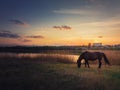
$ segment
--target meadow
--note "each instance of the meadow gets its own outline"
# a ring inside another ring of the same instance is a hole
[[[120,90],[120,86],[119,88],[120,82],[120,57],[118,52],[112,52],[104,51],[112,64],[112,66],[108,66],[103,64],[101,69],[99,69],[97,68],[97,64],[93,63],[90,64],[91,68],[85,68],[84,65],[79,69],[76,64],[73,57],[71,56],[62,55],[62,56],[59,54],[50,54],[34,55],[16,54],[5,54],[5,53],[0,55],[0,90]],[[116,53],[118,54],[113,54]]]

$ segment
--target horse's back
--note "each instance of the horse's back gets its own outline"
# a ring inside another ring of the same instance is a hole
[[[101,52],[92,52],[87,51],[83,52],[84,59],[91,60],[95,60],[102,57]]]

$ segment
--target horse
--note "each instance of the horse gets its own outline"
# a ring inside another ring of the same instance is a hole
[[[105,54],[101,52],[92,52],[86,51],[82,53],[81,54],[78,59],[77,61],[77,65],[79,69],[81,65],[81,60],[83,60],[84,58],[85,62],[85,68],[87,63],[89,69],[90,67],[88,62],[89,60],[92,61],[98,60],[99,61],[99,65],[98,68],[101,68],[102,62],[101,61],[103,57],[106,64],[107,63],[109,65],[111,65]]]

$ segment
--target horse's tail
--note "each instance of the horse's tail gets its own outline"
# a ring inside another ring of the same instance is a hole
[[[102,53],[104,60],[107,64],[111,65],[108,59],[104,53]]]

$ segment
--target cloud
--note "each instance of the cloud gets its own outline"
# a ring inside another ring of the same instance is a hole
[[[25,23],[19,20],[13,19],[11,19],[10,22],[11,22],[18,25],[24,25]]]
[[[34,35],[32,36],[25,36],[28,38],[39,38],[43,39],[45,37],[41,35]]]
[[[71,30],[72,28],[71,27],[66,25],[61,25],[63,26],[53,26],[54,29],[65,30]]]
[[[58,29],[62,30],[60,29],[62,29],[61,26],[53,26],[53,28]]]
[[[77,15],[88,16],[92,16],[101,15],[100,9],[98,12],[94,7],[94,9],[92,8],[86,8],[82,9],[78,8],[80,9],[61,9],[55,10],[52,12],[59,14],[70,14]]]
[[[107,20],[94,22],[81,23],[80,25],[84,26],[88,26],[101,27],[111,27],[109,28],[114,27],[120,27],[120,19],[118,17],[117,19],[113,18],[112,20],[112,18]]]
[[[20,20],[14,19],[10,19],[12,20],[8,20],[11,22],[15,24],[15,25],[24,26],[31,26],[29,24],[24,22]]]
[[[23,42],[31,42],[33,40],[24,39],[19,41]]]
[[[62,28],[66,30],[70,30],[72,28],[69,26],[63,25]]]
[[[87,1],[94,2],[99,1],[97,0],[89,0]]]
[[[98,36],[98,38],[103,38],[103,36]]]
[[[17,38],[21,38],[21,36],[15,33],[9,32],[11,31],[4,30],[0,30],[0,37],[5,38],[12,38],[16,39]]]
[[[33,35],[29,36],[22,36],[20,35],[7,30],[4,30],[0,29],[0,38],[7,38],[16,39],[17,41],[24,42],[24,43],[27,42],[32,42],[32,40],[27,39],[30,38],[36,38],[43,39],[45,37],[40,35],[35,35],[31,36]]]

